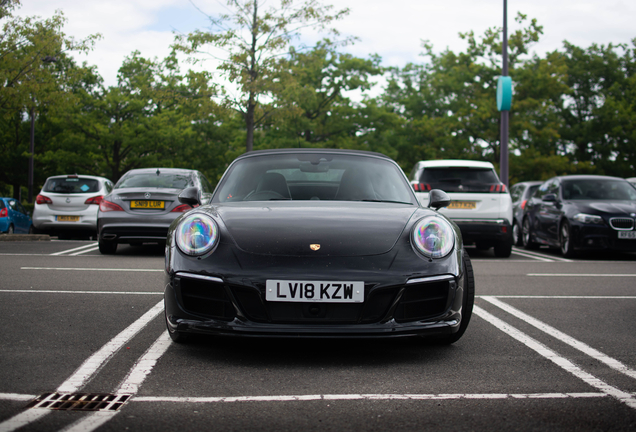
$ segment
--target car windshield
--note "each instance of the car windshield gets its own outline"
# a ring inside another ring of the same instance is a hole
[[[369,156],[320,153],[302,153],[297,153],[253,156],[243,159],[234,164],[224,176],[211,202],[263,201],[274,200],[326,200],[349,201],[376,201],[415,204],[409,185],[399,167],[391,161]]]
[[[424,169],[420,177],[420,184],[429,185],[425,190],[436,189],[441,189],[447,192],[489,192],[492,185],[497,185],[500,183],[498,178],[494,171],[490,168],[454,167],[430,167]]]
[[[160,188],[183,189],[194,185],[193,181],[190,175],[172,173],[159,172],[145,173],[133,173],[125,176],[116,184],[115,189],[136,188]]]
[[[95,179],[91,179],[78,177],[74,177],[70,178],[49,178],[46,182],[43,189],[44,192],[61,193],[73,194],[92,193],[98,192],[100,189],[99,181]]]
[[[584,179],[580,180],[569,180],[563,181],[562,191],[563,199],[568,200],[636,200],[636,189],[631,186],[627,181],[612,180],[594,179]]]

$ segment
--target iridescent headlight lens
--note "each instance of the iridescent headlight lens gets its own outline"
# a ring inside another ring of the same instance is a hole
[[[448,222],[442,218],[437,216],[427,216],[416,223],[413,230],[412,237],[413,242],[417,249],[424,255],[431,258],[441,258],[449,254],[453,250],[455,239],[454,231]]]
[[[176,241],[177,245],[182,252],[188,255],[195,256],[203,255],[211,251],[217,245],[219,238],[219,231],[216,222],[210,217],[204,214],[199,213],[195,213],[184,218],[179,224],[176,231]]]

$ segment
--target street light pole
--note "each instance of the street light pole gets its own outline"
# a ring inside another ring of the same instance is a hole
[[[509,110],[501,110],[500,133],[500,174],[501,180],[508,188],[509,184],[509,173],[508,169],[509,155],[508,149],[509,127]],[[507,0],[503,0],[503,43],[502,76],[507,77],[508,75],[508,48],[507,25]]]
[[[34,168],[34,145],[35,115],[33,106],[30,110],[30,118],[31,122],[30,127],[30,152],[28,172],[28,202],[33,204],[33,190]]]

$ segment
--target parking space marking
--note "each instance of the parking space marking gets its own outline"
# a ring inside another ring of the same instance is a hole
[[[530,254],[513,249],[513,254],[522,256],[527,258],[531,258],[537,260],[545,262],[556,262],[553,259],[541,256],[537,256],[532,254]]]
[[[596,296],[574,295],[498,295],[490,297],[503,298],[515,298],[538,299],[636,299],[636,296]],[[478,298],[485,297],[489,296],[485,296],[477,295]]]
[[[135,364],[126,377],[115,392],[115,394],[129,394],[133,397],[138,391],[140,387],[150,373],[151,373],[159,358],[161,358],[171,344],[171,338],[165,330],[153,344]],[[104,412],[99,412],[93,413],[75,422],[63,430],[63,432],[89,432],[96,429],[117,415],[120,411]]]
[[[90,357],[63,383],[58,387],[56,391],[62,393],[71,393],[76,391],[88,382],[114,355],[118,351],[131,339],[163,311],[163,299],[128,327],[121,332]],[[0,432],[9,432],[15,430],[39,419],[52,411],[47,409],[30,409],[19,414],[1,423],[0,424]]]
[[[35,398],[37,396],[33,395],[29,395],[10,393],[0,393],[0,400],[19,401],[29,401]]]
[[[533,277],[636,277],[636,274],[582,274],[552,273],[531,273],[526,276]]]
[[[474,306],[473,313],[528,347],[555,364],[576,377],[582,380],[589,385],[613,397],[631,408],[636,409],[636,400],[632,394],[621,390],[606,383],[600,379],[583,370],[568,360],[546,346],[486,311],[478,306]]]
[[[0,293],[42,293],[65,294],[100,294],[123,295],[163,295],[163,292],[128,292],[106,291],[84,291],[62,290],[1,290],[0,288]]]
[[[518,399],[554,399],[577,398],[596,398],[609,397],[604,393],[549,393],[527,394],[342,394],[320,395],[291,395],[269,396],[244,396],[222,397],[133,397],[130,402],[152,402],[189,403],[224,403],[247,402],[281,402],[327,400],[331,401],[342,400],[458,400],[462,399],[485,400]]]
[[[57,256],[67,254],[88,248],[92,248],[98,246],[98,243],[91,243],[86,245],[85,245],[71,249],[65,250],[58,252],[50,254],[52,256]]]
[[[481,298],[531,325],[549,335],[559,340],[591,357],[605,364],[611,368],[632,378],[636,379],[636,371],[630,368],[618,360],[613,358],[570,336],[545,323],[500,300],[494,296],[481,296]]]
[[[565,262],[574,262],[573,260],[569,259],[541,253],[537,251],[533,251],[523,250],[513,246],[512,251],[513,253],[528,257],[537,259],[542,260],[554,261]]]
[[[70,254],[68,255],[71,256],[76,256],[87,253],[96,251],[100,248],[97,246],[95,246],[95,247],[84,250]]]
[[[164,269],[149,269],[127,268],[118,268],[120,269],[112,268],[68,268],[46,267],[21,267],[20,270],[45,270],[68,271],[105,271],[128,272],[164,272]]]

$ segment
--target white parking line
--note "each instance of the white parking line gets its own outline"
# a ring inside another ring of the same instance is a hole
[[[166,351],[171,344],[171,340],[167,331],[162,334],[135,364],[114,394],[126,394],[135,395],[146,378],[152,371],[158,360]],[[101,412],[93,413],[79,420],[65,428],[62,432],[89,432],[96,429],[117,415],[120,411],[114,411],[110,412]]]
[[[502,298],[509,298],[532,299],[636,299],[636,296],[595,296],[573,295],[497,295],[491,297]],[[490,296],[483,296],[479,295],[475,297],[481,298]]]
[[[291,395],[269,396],[197,397],[133,397],[130,402],[159,402],[182,403],[224,403],[247,402],[287,402],[291,401],[340,400],[455,400],[468,399],[477,400],[528,399],[600,398],[609,396],[604,393],[539,393],[535,394],[342,394],[320,395]]]
[[[56,392],[66,392],[70,393],[76,391],[82,386],[86,384],[123,346],[149,323],[163,311],[163,301],[159,301],[156,305],[143,315],[127,328],[121,332],[90,357],[63,383],[57,388]],[[1,423],[0,424],[0,432],[8,432],[13,431],[37,420],[53,411],[46,409],[29,409]]]
[[[526,276],[535,277],[636,277],[636,274],[580,274],[582,273],[576,274],[566,274],[560,273],[562,274],[552,273],[531,273]]]
[[[567,262],[575,262],[569,259],[555,256],[551,255],[543,254],[537,251],[530,251],[523,249],[523,250],[516,247],[512,248],[513,253],[528,257],[537,259],[542,260],[552,261]]]
[[[614,359],[584,343],[529,315],[510,305],[501,301],[493,296],[482,296],[481,298],[531,325],[549,335],[557,339],[595,359],[605,364],[611,368],[632,378],[636,379],[636,372],[618,360]]]
[[[13,393],[0,393],[0,400],[19,401],[28,401],[32,400],[37,396],[33,395],[17,394]]]
[[[613,397],[631,408],[636,409],[636,400],[631,393],[625,392],[606,383],[598,378],[583,370],[568,360],[534,339],[518,330],[514,327],[501,320],[478,306],[474,306],[473,312],[478,316],[525,345],[547,359],[551,361],[566,371],[585,382],[589,385]]]
[[[86,245],[85,245],[71,249],[65,250],[51,254],[49,255],[54,256],[56,256],[65,254],[69,254],[72,252],[78,251],[82,249],[90,248],[94,247],[98,245],[98,243],[91,243]]]
[[[49,270],[72,271],[106,271],[129,272],[164,272],[164,269],[147,269],[125,268],[88,268],[67,268],[45,267],[21,267],[21,270]]]
[[[41,293],[64,294],[100,294],[123,295],[163,295],[163,292],[130,292],[96,291],[83,291],[61,290],[4,290],[0,289],[0,293]]]
[[[87,253],[96,251],[100,248],[98,246],[85,250],[81,251],[70,254],[68,255],[72,256],[76,256]]]

